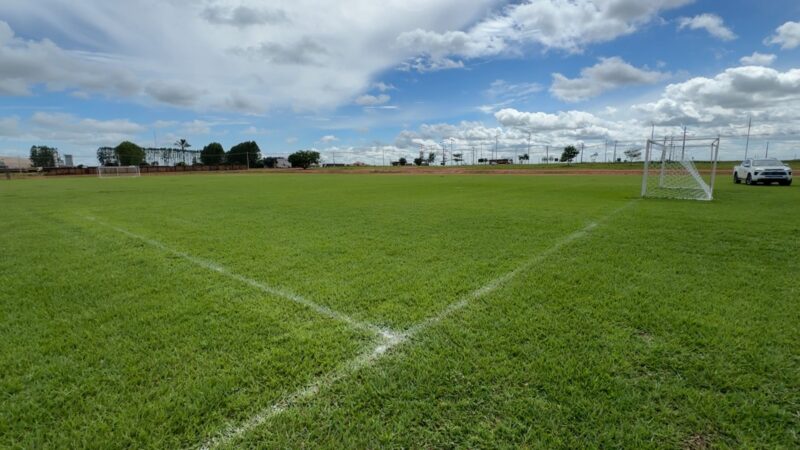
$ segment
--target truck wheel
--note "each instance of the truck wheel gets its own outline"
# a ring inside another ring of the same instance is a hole
[[[748,174],[745,181],[745,184],[750,185],[754,185],[757,183],[753,182],[751,174]]]
[[[739,178],[737,173],[735,171],[733,175],[733,180],[735,184],[739,184],[741,183],[741,179]]]
[[[779,181],[780,185],[785,186],[790,186],[792,184],[792,180],[788,180],[786,181]]]

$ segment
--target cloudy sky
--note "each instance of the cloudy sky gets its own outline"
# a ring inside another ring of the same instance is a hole
[[[85,164],[94,163],[95,148],[130,139],[144,146],[166,146],[183,137],[197,148],[216,140],[227,148],[244,140],[256,140],[265,155],[283,155],[300,148],[317,148],[327,160],[377,162],[416,154],[422,146],[433,150],[444,144],[462,149],[500,147],[507,151],[531,148],[534,155],[551,146],[582,142],[604,155],[606,141],[643,142],[655,123],[656,135],[679,134],[683,125],[694,135],[723,135],[723,157],[741,158],[748,117],[753,119],[752,148],[762,151],[770,141],[770,153],[787,159],[800,152],[800,2],[793,0],[532,0],[509,2],[493,0],[290,0],[132,0],[118,3],[104,0],[3,0],[0,4],[0,155],[26,155],[31,144],[53,145]]]

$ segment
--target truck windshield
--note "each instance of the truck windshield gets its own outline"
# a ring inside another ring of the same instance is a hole
[[[782,162],[776,159],[764,159],[760,160],[756,160],[754,161],[754,165],[761,166],[783,166]]]

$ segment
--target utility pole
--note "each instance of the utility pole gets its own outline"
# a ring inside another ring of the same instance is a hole
[[[384,146],[381,146],[382,154],[382,165],[385,166],[385,150]]]
[[[474,166],[476,162],[475,155],[476,157],[476,150],[474,145],[471,146],[472,154],[472,165]]]
[[[617,145],[618,141],[615,140],[614,142],[613,157],[613,161],[611,162],[616,163],[617,161],[617,152],[616,154],[617,149]]]
[[[604,140],[604,162],[607,163],[607,157],[608,145],[608,141],[606,140]]]
[[[584,144],[582,141],[581,146],[580,159],[580,163],[583,163]]]
[[[531,134],[529,131],[528,137],[527,156],[527,162],[530,163],[531,151]]]
[[[751,128],[752,118],[753,117],[749,116],[748,123],[748,129],[746,141],[745,157],[743,158],[746,160],[748,155],[749,145],[750,136]]]
[[[768,158],[769,148],[769,141],[767,141],[766,146],[765,158]]]
[[[685,160],[684,159],[686,143],[687,128],[684,124],[683,135],[682,149],[681,156],[681,161]]]
[[[549,156],[549,145],[546,145],[546,164],[549,164],[550,161]]]
[[[496,139],[495,146],[493,154],[493,159],[496,160],[497,158],[498,146],[499,138],[499,134],[496,134]]]

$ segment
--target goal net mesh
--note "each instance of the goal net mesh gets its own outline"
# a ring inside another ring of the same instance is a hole
[[[98,166],[98,176],[101,178],[130,177],[136,177],[140,176],[140,171],[138,166]]]
[[[719,146],[719,139],[693,139],[688,141],[670,142],[663,142],[648,141],[645,152],[645,159],[642,186],[642,197],[702,200],[712,200]]]

